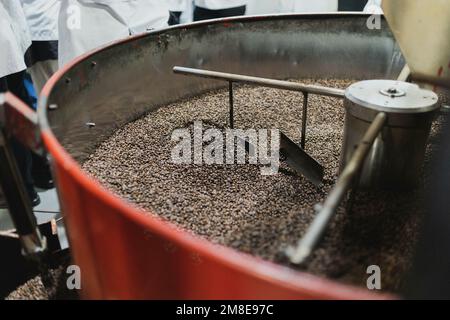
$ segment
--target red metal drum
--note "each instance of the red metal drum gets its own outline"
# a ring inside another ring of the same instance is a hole
[[[172,66],[179,65],[277,78],[324,76],[363,78],[392,77],[400,71],[403,60],[388,28],[384,23],[382,30],[370,31],[365,27],[366,15],[333,14],[329,15],[296,15],[261,17],[248,17],[206,22],[172,28],[120,41],[89,53],[69,64],[52,77],[45,87],[40,97],[39,116],[43,140],[51,158],[74,261],[82,270],[82,297],[86,299],[376,299],[390,297],[371,293],[365,289],[345,285],[277,265],[224,247],[218,246],[174,228],[172,224],[142,213],[138,208],[111,193],[82,171],[80,163],[95,147],[118,127],[164,104],[214,88],[223,84],[206,80],[181,77],[171,74]],[[93,129],[84,126],[88,122],[97,123]]]

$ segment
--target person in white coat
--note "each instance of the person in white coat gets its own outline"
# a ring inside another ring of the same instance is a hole
[[[0,79],[13,74],[26,70],[26,66],[24,58],[26,52],[31,45],[31,38],[23,9],[19,1],[0,0],[0,51]]]
[[[83,54],[90,50],[116,40],[132,35],[137,34],[164,27],[168,25],[169,17],[169,9],[167,0],[67,0],[62,2],[59,19],[59,66],[61,67],[74,58]]]
[[[31,107],[33,102],[25,85],[25,72],[27,67],[24,56],[31,44],[31,38],[22,7],[19,1],[5,0],[0,0],[0,92],[9,91],[22,100]],[[31,174],[32,163],[31,152],[12,138],[12,147],[16,160],[20,172],[32,205],[36,206],[40,203],[40,199],[33,186],[33,180]]]
[[[194,21],[198,21],[210,19],[221,18],[235,16],[245,15],[248,2],[247,0],[194,0]]]
[[[305,13],[328,12],[333,12],[338,11],[338,0],[316,0],[312,1],[308,0],[280,0],[280,12],[285,13]]]
[[[29,67],[28,71],[31,75],[35,89],[39,93],[47,81],[58,68],[58,20],[61,0],[19,0],[21,1],[31,35],[32,44],[27,56]]]

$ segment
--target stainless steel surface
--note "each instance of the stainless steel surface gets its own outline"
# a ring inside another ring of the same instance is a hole
[[[345,168],[342,172],[333,188],[322,206],[318,206],[318,213],[304,236],[300,240],[297,247],[291,247],[287,249],[287,254],[293,264],[303,264],[320,241],[325,230],[330,220],[333,216],[336,210],[344,198],[356,176],[359,172],[375,141],[386,123],[387,117],[386,113],[381,112],[377,114],[357,146]]]
[[[355,148],[378,112],[386,112],[388,117],[386,125],[381,134],[376,140],[363,166],[358,182],[358,186],[365,189],[410,189],[415,187],[419,181],[420,174],[423,164],[426,145],[435,111],[439,108],[437,95],[430,91],[424,90],[413,84],[394,81],[363,81],[352,85],[347,89],[345,102],[346,112],[343,147],[341,154],[341,170],[345,170],[352,157]],[[391,96],[382,93],[387,87],[392,92]]]
[[[234,103],[233,86],[233,82],[230,81],[229,84],[229,125],[232,130],[234,127]]]
[[[435,93],[428,90],[421,89],[417,85],[405,82],[389,80],[368,80],[352,84],[346,91],[345,95],[347,99],[354,103],[348,106],[351,112],[356,112],[368,109],[381,112],[404,114],[426,113],[437,109],[438,97]]]
[[[320,86],[310,85],[306,85],[298,83],[286,81],[250,76],[239,74],[235,74],[199,69],[180,67],[176,65],[173,69],[174,73],[179,74],[194,76],[219,80],[249,84],[285,90],[296,91],[304,93],[316,94],[321,95],[339,98],[344,98],[344,90]]]
[[[404,65],[404,60],[384,19],[380,30],[370,30],[366,27],[367,15],[359,14],[329,14],[307,15],[297,14],[261,17],[244,17],[193,24],[150,33],[103,49],[73,64],[51,90],[49,97],[40,96],[40,121],[42,126],[50,126],[58,140],[76,160],[83,161],[103,141],[125,124],[168,103],[227,85],[215,81],[178,76],[173,74],[172,69],[175,64],[191,67],[236,72],[274,79],[333,78],[347,79],[396,78]],[[88,122],[97,124],[94,128],[85,127]],[[50,105],[57,106],[48,110],[44,109]]]
[[[280,160],[283,156],[287,164],[298,173],[304,176],[314,184],[319,187],[322,183],[324,174],[324,168],[313,158],[309,155],[299,146],[285,135],[284,133],[280,132]],[[253,157],[257,156],[257,148],[246,139],[237,136],[236,139],[240,147],[245,149],[249,156],[249,157]]]
[[[322,184],[324,173],[324,167],[308,154],[298,145],[287,137],[284,133],[280,132],[280,151],[286,158],[286,162],[289,166],[309,180],[316,186],[320,186]]]
[[[301,136],[301,140],[300,145],[303,150],[307,149],[306,148],[306,136],[307,124],[308,104],[308,93],[303,93],[303,102],[302,117]]]
[[[450,88],[450,44],[449,40],[450,36],[450,1],[444,0],[383,0],[383,8],[385,15],[394,34],[400,45],[408,64],[411,69],[413,79],[419,80]]]

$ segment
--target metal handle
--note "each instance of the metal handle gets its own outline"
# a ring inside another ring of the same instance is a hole
[[[175,73],[228,81],[229,85],[229,116],[230,128],[234,129],[234,105],[233,82],[240,82],[275,88],[302,92],[304,97],[303,104],[303,109],[300,147],[282,133],[280,134],[281,150],[287,158],[286,161],[288,165],[301,174],[317,186],[322,183],[324,171],[323,166],[310,156],[304,151],[306,139],[307,109],[308,101],[308,93],[318,93],[334,97],[344,95],[344,90],[315,86],[308,86],[292,82],[269,79],[226,73],[204,70],[180,67],[174,67],[173,72]]]
[[[285,90],[303,92],[303,105],[301,135],[300,147],[305,151],[306,139],[307,113],[308,105],[308,94],[315,94],[337,98],[344,98],[345,94],[345,90],[312,85],[307,85],[286,81],[235,74],[198,69],[175,66],[173,70],[174,73],[179,74],[228,81],[229,85],[229,117],[230,127],[234,129],[234,114],[233,91],[233,82],[237,82]]]
[[[332,97],[340,98],[344,98],[345,90],[312,85],[306,85],[298,83],[280,80],[270,79],[236,74],[219,72],[214,71],[190,68],[175,66],[172,72],[179,74],[203,77],[204,78],[210,78],[220,80],[250,84],[273,88],[293,91],[297,91],[305,93],[315,94]]]
[[[304,236],[299,242],[297,247],[290,247],[286,252],[293,264],[303,264],[321,239],[324,232],[331,218],[342,201],[355,177],[360,170],[374,142],[381,131],[387,119],[387,115],[382,112],[377,115],[365,134],[354,153],[348,164],[343,171],[335,185],[322,206],[319,206],[318,213]]]

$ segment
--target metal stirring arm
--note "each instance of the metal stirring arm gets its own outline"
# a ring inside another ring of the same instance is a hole
[[[227,73],[181,67],[173,67],[174,73],[228,81],[230,93],[230,126],[233,127],[234,116],[233,99],[233,82],[237,82],[299,92],[304,93],[304,101],[302,123],[302,137],[301,148],[284,136],[284,148],[288,150],[292,160],[294,160],[293,167],[298,167],[303,174],[318,186],[323,178],[323,168],[304,151],[306,136],[306,126],[308,94],[317,94],[337,98],[345,98],[345,90],[318,86],[300,84],[286,81],[263,78]],[[343,171],[334,187],[325,201],[323,205],[318,206],[318,212],[313,222],[297,246],[288,248],[286,252],[293,264],[302,264],[309,256],[320,240],[330,220],[345,196],[355,178],[359,172],[374,142],[384,126],[387,117],[386,113],[382,112],[377,115],[361,141],[348,164]],[[405,68],[405,75],[409,71]]]
[[[286,81],[235,74],[175,66],[173,69],[173,73],[219,80],[223,80],[229,82],[229,119],[230,127],[234,128],[234,112],[233,83],[236,82],[291,91],[301,92],[303,95],[303,105],[301,135],[300,147],[296,144],[285,135],[281,133],[280,137],[281,143],[281,151],[284,155],[289,166],[299,173],[303,175],[315,185],[320,186],[322,182],[324,173],[324,168],[305,151],[308,102],[308,94],[315,94],[337,98],[344,98],[345,90],[313,85],[308,85]]]
[[[345,94],[345,90],[313,85],[308,85],[292,82],[280,80],[257,77],[228,73],[218,72],[214,71],[190,68],[176,66],[172,69],[174,73],[213,79],[250,84],[279,89],[302,92],[302,93],[315,94],[343,99]]]
[[[336,184],[328,196],[323,205],[318,205],[318,213],[303,238],[299,240],[297,247],[289,247],[286,252],[290,260],[294,264],[303,264],[310,255],[321,239],[324,232],[330,220],[333,216],[338,207],[343,200],[353,181],[359,172],[374,142],[383,128],[387,118],[386,113],[382,112],[377,115],[355,151],[349,162],[338,179]]]

